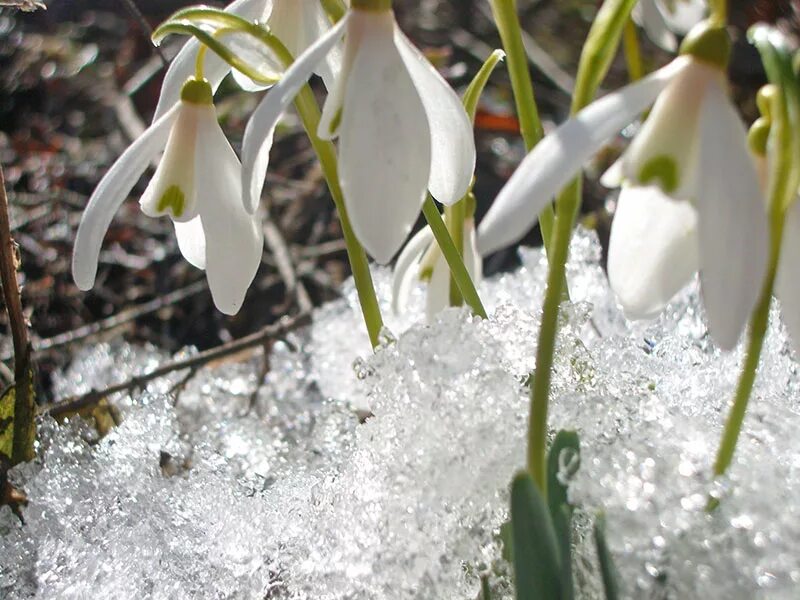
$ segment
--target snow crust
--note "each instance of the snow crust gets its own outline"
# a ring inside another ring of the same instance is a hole
[[[476,599],[480,575],[488,573],[497,598],[512,598],[507,566],[501,558],[498,530],[507,517],[507,485],[524,462],[528,401],[524,383],[533,361],[546,265],[540,251],[529,250],[519,270],[487,281],[480,292],[492,315],[488,321],[475,320],[462,310],[447,310],[430,326],[422,324],[422,291],[415,292],[412,314],[389,319],[385,347],[371,355],[350,284],[342,300],[319,309],[312,327],[274,345],[268,375],[260,382],[263,357],[204,368],[186,383],[183,372],[150,385],[147,391],[113,399],[125,420],[102,439],[77,418],[63,425],[43,419],[37,460],[13,471],[13,481],[29,495],[23,523],[6,507],[0,509],[0,597],[9,599],[166,598],[363,599]],[[796,598],[800,593],[800,403],[797,363],[775,310],[742,440],[729,478],[713,483],[708,474],[743,354],[721,354],[709,341],[695,285],[684,291],[656,322],[629,324],[617,308],[599,264],[600,247],[592,233],[580,232],[574,240],[568,274],[574,304],[566,304],[555,371],[551,426],[578,430],[582,444],[582,465],[569,489],[577,510],[575,567],[581,598],[601,598],[590,529],[595,512],[606,512],[609,541],[626,598]],[[54,384],[60,394],[80,393],[151,369],[168,358],[159,350],[114,343],[87,348]],[[390,273],[375,271],[387,316]],[[718,511],[704,511],[709,492],[722,499]]]

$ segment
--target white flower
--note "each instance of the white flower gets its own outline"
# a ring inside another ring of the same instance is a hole
[[[632,15],[635,21],[644,28],[649,38],[656,44],[666,51],[673,52],[678,48],[675,33],[684,35],[703,19],[707,11],[707,4],[705,0],[640,0],[634,8]]]
[[[392,289],[392,307],[394,312],[399,314],[406,311],[409,297],[416,281],[427,278],[426,317],[430,323],[436,314],[450,305],[450,285],[451,281],[450,270],[446,260],[436,244],[432,231],[426,226],[413,236],[398,257],[394,270]],[[482,260],[477,251],[474,219],[465,219],[463,237],[464,243],[463,258],[464,264],[474,284],[477,288],[482,280]],[[421,272],[432,257],[432,270],[428,273]]]
[[[90,199],[79,226],[73,256],[73,276],[80,290],[90,290],[94,284],[102,241],[114,215],[149,164],[163,152],[163,156],[140,201],[142,211],[149,216],[169,215],[173,220],[180,251],[191,264],[205,270],[215,305],[225,314],[235,314],[241,306],[247,289],[260,265],[263,241],[259,218],[246,213],[241,204],[241,166],[218,123],[208,83],[191,80],[184,88],[183,98],[160,119],[146,130],[121,156],[102,179]]]
[[[519,240],[536,219],[536,215],[565,184],[576,175],[586,160],[655,100],[651,114],[626,151],[619,166],[624,179],[633,186],[657,185],[673,199],[690,201],[697,214],[697,247],[702,290],[712,336],[723,349],[733,348],[757,300],[766,269],[768,245],[768,230],[763,197],[754,163],[748,151],[746,132],[741,120],[727,96],[725,75],[719,67],[689,55],[680,57],[648,77],[596,101],[561,125],[529,154],[501,192],[479,228],[479,248],[484,254]],[[648,294],[660,295],[646,285],[634,286],[625,273],[626,265],[635,270],[638,256],[628,256],[615,264],[615,282],[626,281],[626,303],[646,312],[658,306]],[[682,222],[666,225],[672,231],[658,235],[684,235],[686,214],[680,213]],[[615,237],[642,234],[639,224],[619,227]],[[675,241],[659,241],[663,248],[651,252],[662,261]],[[663,291],[674,287],[671,275],[658,284]],[[630,297],[637,290],[641,297]]]
[[[236,0],[224,9],[248,20],[265,23],[271,31],[286,47],[293,56],[298,56],[330,29],[331,24],[319,0]],[[154,120],[158,119],[178,101],[184,82],[195,73],[195,67],[200,43],[193,38],[186,43],[171,63],[164,80]],[[262,43],[243,33],[225,34],[223,41],[247,63],[263,74],[270,74],[277,79],[285,68]],[[215,90],[229,72],[233,71],[233,75],[239,85],[250,92],[265,88],[230,67],[227,63],[212,52],[207,51],[204,64],[204,75]],[[341,58],[338,49],[334,49],[315,70],[330,87],[340,67]]]
[[[470,121],[458,97],[433,67],[399,30],[392,11],[351,9],[337,25],[299,58],[257,108],[246,128],[243,145],[243,185],[246,207],[252,211],[257,205],[265,175],[270,135],[279,117],[314,70],[343,35],[347,34],[342,71],[325,105],[318,135],[325,138],[339,137],[339,175],[347,208],[355,233],[367,251],[380,263],[388,262],[404,241],[417,218],[428,189],[439,202],[452,205],[466,193],[474,170],[475,148]]]

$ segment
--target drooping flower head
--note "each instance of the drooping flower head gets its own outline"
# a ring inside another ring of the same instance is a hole
[[[241,204],[241,166],[219,125],[212,101],[212,89],[207,81],[189,80],[183,88],[180,100],[145,132],[125,151],[101,180],[91,197],[79,225],[73,256],[73,276],[80,290],[90,290],[94,285],[102,241],[115,214],[147,167],[164,152],[155,173],[140,200],[142,211],[152,217],[169,216],[173,221],[180,251],[191,264],[205,270],[215,306],[228,315],[238,311],[260,263],[263,241],[260,219],[245,212]]]
[[[419,50],[415,48],[398,28],[390,2],[375,3],[356,0],[343,19],[327,34],[300,56],[255,111],[246,129],[243,146],[243,184],[246,208],[253,210],[257,205],[265,176],[270,136],[279,117],[311,74],[342,38],[346,38],[342,70],[326,102],[318,134],[325,139],[339,138],[339,174],[346,205],[355,233],[369,254],[382,264],[389,261],[407,236],[418,216],[428,189],[439,202],[452,205],[466,193],[474,170],[475,148],[470,122],[458,97]]]
[[[652,112],[620,160],[618,169],[625,182],[633,188],[656,186],[672,200],[689,201],[697,216],[697,252],[703,296],[712,336],[723,349],[733,348],[758,298],[767,263],[768,235],[763,196],[755,166],[747,148],[747,135],[741,119],[728,98],[725,71],[730,49],[725,30],[700,25],[686,39],[681,56],[646,78],[589,105],[544,139],[525,160],[499,195],[479,229],[479,248],[486,253],[519,240],[551,197],[573,177],[587,159],[655,100]],[[622,296],[633,306],[640,305],[643,312],[657,311],[658,303],[636,294],[653,294],[653,287],[636,285],[635,278],[621,275],[614,280],[632,285]],[[641,226],[628,227],[625,235],[642,235]],[[627,257],[634,267],[640,256]],[[630,204],[631,195],[629,190],[622,205]],[[637,194],[638,198],[654,198],[653,194]],[[664,295],[671,289],[675,285],[663,285]]]
[[[318,0],[237,0],[226,6],[225,11],[249,20],[265,24],[294,56],[303,52],[330,29],[331,23]],[[172,61],[164,79],[154,120],[158,119],[178,101],[184,82],[195,73],[195,67],[201,44],[195,39],[190,39]],[[230,32],[222,37],[225,44],[258,72],[278,78],[284,69],[284,65],[279,62],[264,45],[241,32]],[[204,63],[204,75],[215,91],[227,74],[231,72],[239,85],[245,90],[252,91],[266,88],[231,67],[222,59],[208,51]],[[337,48],[333,49],[317,67],[315,72],[323,78],[327,86],[331,86],[338,71],[341,58]]]

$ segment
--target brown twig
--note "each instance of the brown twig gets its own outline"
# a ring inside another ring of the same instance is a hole
[[[42,408],[40,412],[55,417],[74,412],[96,404],[105,397],[120,392],[143,388],[148,382],[177,371],[197,368],[218,359],[235,354],[241,351],[262,345],[269,341],[282,336],[310,322],[310,313],[305,312],[291,318],[285,318],[250,335],[200,353],[186,359],[173,361],[150,372],[133,377],[126,381],[109,387],[103,390],[94,390],[86,394],[69,398]]]
[[[189,285],[134,307],[123,310],[116,314],[102,320],[90,323],[73,330],[40,340],[35,343],[34,355],[37,355],[53,349],[87,339],[103,332],[113,329],[147,315],[178,303],[207,289],[206,279],[201,279]],[[6,360],[11,357],[2,357]]]
[[[138,7],[134,0],[123,0],[123,3],[131,16],[138,22],[141,29],[148,39],[149,42],[153,33],[153,29]],[[168,66],[169,62],[159,46],[152,44],[154,52],[158,54],[164,66]]]
[[[294,294],[301,312],[308,312],[314,307],[305,287],[298,277],[286,242],[282,233],[271,219],[267,218],[264,224],[264,235],[267,246],[275,261],[276,266],[289,294]]]
[[[34,424],[34,400],[31,361],[31,350],[26,319],[23,312],[19,286],[17,278],[18,258],[15,242],[11,236],[8,204],[2,167],[0,167],[0,279],[12,336],[14,351],[14,373],[15,389],[12,450],[11,463],[14,465],[31,459],[33,454]]]

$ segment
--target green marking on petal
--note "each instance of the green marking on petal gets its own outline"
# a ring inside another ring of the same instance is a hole
[[[641,168],[638,179],[643,184],[657,183],[662,189],[667,194],[674,192],[677,188],[679,183],[679,177],[678,166],[676,162],[671,156],[665,155],[660,155],[651,159]]]
[[[340,107],[335,114],[330,123],[329,128],[329,135],[333,135],[338,129],[340,125],[342,118],[343,109]]]
[[[165,192],[159,200],[157,204],[157,208],[158,212],[165,212],[168,210],[172,213],[173,217],[180,218],[184,213],[186,206],[186,200],[185,195],[178,185],[171,185]]]

